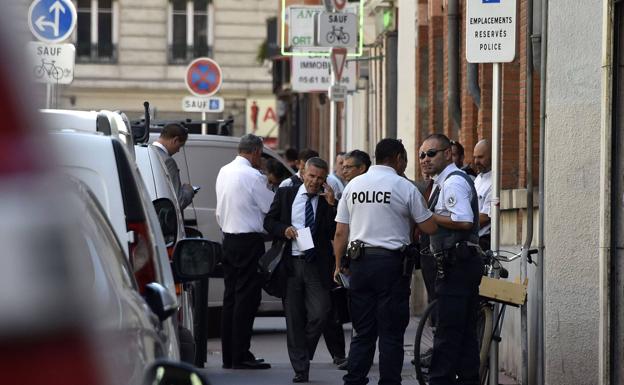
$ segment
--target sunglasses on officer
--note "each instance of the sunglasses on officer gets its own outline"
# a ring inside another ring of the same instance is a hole
[[[425,157],[433,158],[434,157],[438,154],[436,153],[442,152],[448,149],[450,147],[446,147],[446,148],[435,150],[436,149],[431,149],[425,152],[422,152],[422,150],[419,154],[419,159],[425,159]]]

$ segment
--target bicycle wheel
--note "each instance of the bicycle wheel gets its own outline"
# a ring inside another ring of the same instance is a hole
[[[432,318],[437,312],[437,300],[434,300],[429,304],[421,318],[417,328],[414,346],[414,362],[417,379],[420,385],[426,385],[428,382],[428,373],[432,357],[435,329],[435,325]]]
[[[36,66],[33,70],[33,74],[35,77],[36,78],[40,78],[42,77],[44,73],[44,69],[43,66]]]
[[[345,32],[341,35],[340,36],[340,40],[342,44],[348,44],[350,40],[350,35],[346,32]]]
[[[336,38],[335,32],[331,31],[327,33],[326,38],[327,42],[331,44],[333,44],[335,42]]]
[[[480,367],[479,369],[480,381],[482,385],[486,382],[489,366],[489,353],[493,332],[493,311],[492,304],[486,301],[483,301],[480,306],[477,322],[477,335],[479,343],[480,359]]]

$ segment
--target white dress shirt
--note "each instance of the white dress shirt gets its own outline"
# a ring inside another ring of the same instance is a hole
[[[445,216],[450,216],[454,222],[468,222],[473,223],[474,219],[473,213],[471,205],[472,193],[471,187],[465,179],[458,175],[448,176],[455,171],[465,172],[459,169],[454,163],[450,163],[441,173],[433,177],[435,184],[440,191],[437,203],[435,207],[435,213]]]
[[[273,200],[274,193],[267,188],[267,179],[260,171],[252,167],[250,162],[245,157],[237,156],[234,160],[220,169],[216,182],[216,194],[217,198],[216,211],[216,219],[223,233],[237,234],[244,233],[264,233],[263,222]]]
[[[308,199],[307,191],[303,183],[299,188],[296,195],[292,205],[291,214],[291,225],[297,229],[301,229],[305,228],[305,206]],[[315,219],[316,219],[317,208],[318,204],[318,195],[312,197],[311,201]],[[292,255],[302,255],[303,253],[299,250],[296,242],[292,242]]]
[[[279,187],[289,187],[293,185],[293,181],[292,181],[291,177],[289,177],[285,179],[280,183]],[[295,175],[301,179],[301,176],[299,170]]]
[[[425,200],[419,191],[409,180],[398,175],[395,169],[381,165],[370,166],[368,173],[357,176],[347,184],[340,199],[335,220],[339,223],[349,224],[349,241],[360,240],[368,246],[381,247],[392,250],[396,250],[410,243],[413,222],[422,223],[431,217],[432,213],[427,209]]]
[[[481,173],[476,177],[475,182],[475,188],[478,196],[479,206],[479,213],[484,214],[490,216],[491,204],[492,198],[491,194],[492,184],[492,174],[491,170],[485,173]],[[489,223],[483,227],[479,231],[479,237],[490,233],[491,224]]]

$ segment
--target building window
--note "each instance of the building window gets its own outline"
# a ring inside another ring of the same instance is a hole
[[[112,62],[116,60],[117,34],[118,6],[118,0],[77,0],[77,7],[78,18],[75,38],[76,42],[76,52],[77,60],[81,62]]]
[[[168,33],[169,55],[169,62],[175,64],[187,63],[195,58],[207,56],[211,56],[212,38],[212,5],[210,0],[170,0],[169,5],[169,29]]]

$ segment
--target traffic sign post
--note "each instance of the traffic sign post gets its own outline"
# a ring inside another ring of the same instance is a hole
[[[183,98],[182,105],[183,111],[187,112],[218,113],[223,112],[224,108],[224,99],[220,97],[204,97],[188,96]]]
[[[500,242],[500,204],[501,178],[500,171],[501,159],[500,155],[501,133],[501,63],[514,61],[516,46],[516,0],[468,0],[466,4],[466,60],[471,63],[493,63],[492,124],[492,187],[491,228],[491,249],[496,256],[499,252]],[[498,373],[498,341],[491,341],[489,369],[491,373]],[[497,319],[500,308],[498,304],[493,311],[493,320]],[[494,385],[498,384],[496,376],[490,376],[489,384]]]
[[[63,41],[69,37],[75,28],[77,17],[76,8],[71,0],[36,0],[30,5],[28,16],[28,23],[31,31],[38,40],[49,43],[58,43]]]
[[[37,42],[28,42],[28,51],[32,64],[31,72],[35,81],[50,84],[70,84],[73,80],[75,60],[75,48],[73,44],[58,44],[54,45]]]
[[[29,45],[30,54],[34,57],[33,75],[36,81],[46,83],[46,108],[51,108],[54,84],[69,84],[73,79],[73,73],[75,61],[75,48],[70,44],[56,46],[51,44],[59,43],[65,40],[72,34],[77,22],[77,14],[75,6],[71,0],[34,0],[28,9],[28,25],[33,35],[40,41],[48,44]]]
[[[345,66],[347,54],[347,50],[348,49],[344,48],[337,47],[332,49],[331,55],[331,59],[332,71],[336,83],[340,82],[342,76],[343,70]]]
[[[185,83],[189,91],[197,97],[205,99],[213,95],[219,91],[222,83],[222,72],[220,67],[217,62],[209,58],[203,57],[194,60],[188,65],[185,78]],[[201,112],[202,116],[202,134],[207,134],[206,117],[206,112],[223,112],[223,98],[214,98],[207,100],[207,104],[202,104],[201,100],[184,98],[183,103],[183,108],[186,100],[190,103],[188,108],[194,108],[194,111]],[[214,100],[220,100],[219,107],[222,111],[213,111],[210,107],[217,107],[217,102]]]
[[[315,25],[316,29],[315,39],[316,45],[323,47],[344,47],[353,48],[357,46],[358,20],[357,14],[342,12],[319,12],[316,17],[316,21]]]

